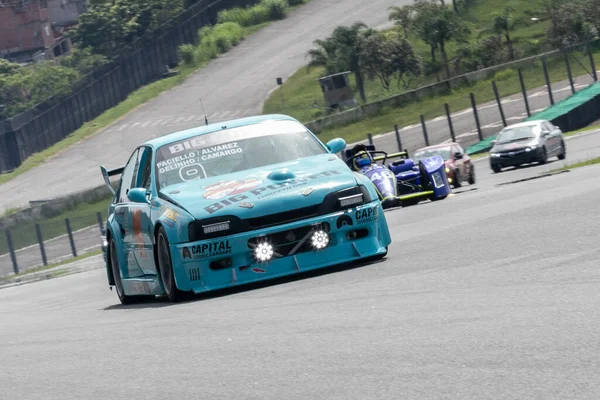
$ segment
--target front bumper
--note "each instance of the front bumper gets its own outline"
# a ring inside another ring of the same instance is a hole
[[[490,154],[490,162],[492,166],[494,165],[502,167],[515,166],[523,164],[531,163],[539,161],[540,150],[536,149],[528,151],[523,149],[509,152],[496,153]],[[495,156],[492,154],[498,154]]]
[[[180,290],[200,293],[294,274],[358,260],[385,253],[391,240],[382,206],[378,200],[346,211],[312,218],[292,223],[204,241],[171,245],[171,251],[176,285]],[[266,262],[259,262],[254,258],[251,246],[255,245],[258,238],[258,242],[270,241],[278,255]],[[329,245],[320,251],[312,247],[309,232],[314,226],[323,227],[328,231]],[[356,237],[348,237],[352,231]],[[301,239],[309,237],[303,244]]]

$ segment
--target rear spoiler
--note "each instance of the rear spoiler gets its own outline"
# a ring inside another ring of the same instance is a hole
[[[407,150],[406,149],[402,152],[400,152],[387,154],[387,156],[378,156],[373,158],[374,161],[381,161],[385,159],[396,158],[398,157],[409,158],[409,154]]]
[[[116,193],[116,189],[112,186],[110,179],[111,176],[121,175],[124,170],[124,166],[116,169],[111,170],[107,170],[102,164],[100,167],[103,178],[106,184],[113,195]]]

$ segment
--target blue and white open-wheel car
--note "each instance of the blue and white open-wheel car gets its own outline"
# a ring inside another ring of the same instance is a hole
[[[443,158],[437,155],[420,160],[417,164],[410,158],[407,151],[389,154],[383,151],[377,151],[373,145],[359,144],[345,151],[346,163],[355,171],[368,177],[374,185],[381,201],[384,209],[400,206],[404,207],[416,204],[425,200],[437,201],[446,198],[451,191],[445,170],[445,166]],[[400,159],[386,164],[388,159],[399,158]]]

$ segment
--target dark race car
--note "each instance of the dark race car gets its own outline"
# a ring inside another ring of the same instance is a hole
[[[493,142],[493,146],[490,150],[490,167],[496,173],[501,172],[503,167],[518,167],[524,164],[538,163],[539,164],[545,164],[549,158],[555,156],[560,160],[566,159],[566,148],[563,134],[559,127],[555,126],[550,122],[546,120],[535,120],[507,126],[497,136]]]
[[[383,151],[377,151],[373,145],[365,145],[359,144],[345,151],[346,163],[355,171],[368,177],[374,185],[384,209],[400,206],[404,207],[416,204],[427,199],[434,201],[445,199],[451,191],[445,169],[444,159],[439,155],[423,158],[417,164],[410,158],[407,151],[390,154]],[[386,161],[392,158],[401,158],[399,159],[386,165]],[[379,165],[377,161],[383,162]]]

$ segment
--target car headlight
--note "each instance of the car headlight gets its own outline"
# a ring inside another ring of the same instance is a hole
[[[450,170],[447,166],[445,169],[446,174],[447,173],[451,172],[450,171]]]
[[[534,145],[532,146],[530,146],[525,149],[526,152],[529,152],[536,149],[536,146]]]
[[[499,153],[491,153],[491,157],[498,157],[499,155]]]

